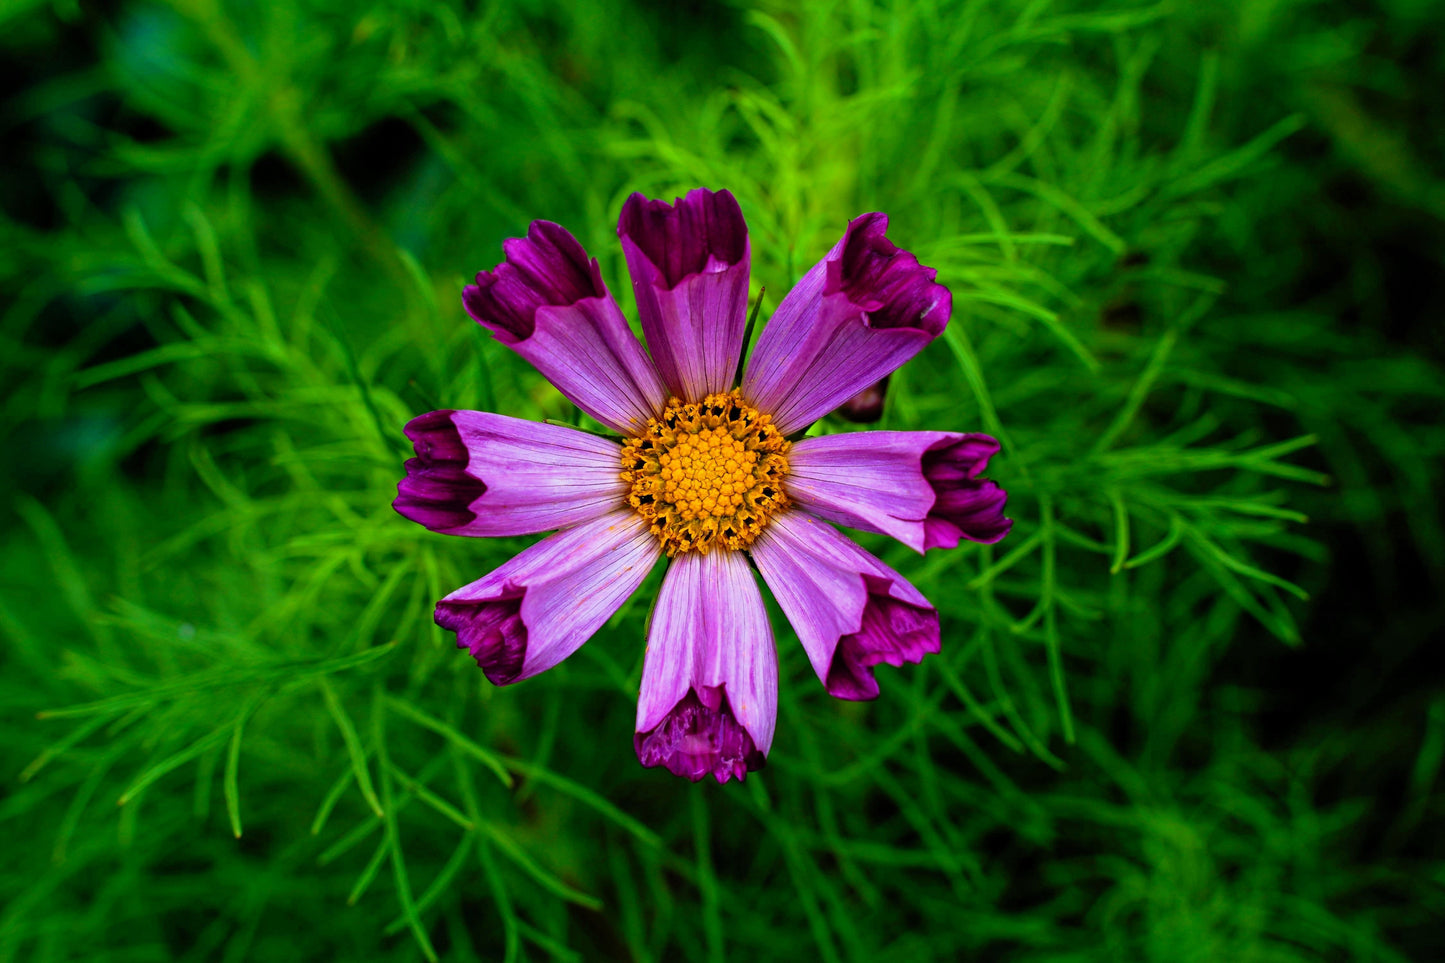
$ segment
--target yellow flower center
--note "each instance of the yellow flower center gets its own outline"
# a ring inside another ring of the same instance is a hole
[[[790,504],[781,484],[789,469],[785,455],[791,445],[771,423],[771,416],[759,413],[735,392],[709,395],[698,403],[684,403],[673,397],[659,419],[650,419],[646,429],[622,448],[623,479],[632,485],[628,500],[660,540],[669,557],[694,549],[705,554],[715,547],[742,549],[752,543],[775,514]]]

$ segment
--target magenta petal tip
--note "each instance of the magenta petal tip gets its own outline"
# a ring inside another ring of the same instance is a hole
[[[881,663],[900,668],[905,662],[919,664],[925,655],[938,653],[941,649],[940,623],[936,610],[895,598],[890,594],[891,580],[865,573],[863,578],[868,595],[859,632],[840,638],[825,680],[826,690],[835,697],[852,700],[871,700],[879,695],[879,687],[872,668]]]
[[[704,188],[696,188],[672,204],[633,193],[624,204],[619,220],[618,235],[635,245],[656,273],[656,279],[666,288],[674,287],[688,276],[702,272],[711,260],[722,265],[735,265],[747,256],[747,230],[738,202],[728,190],[714,192]]]
[[[920,263],[915,255],[899,247],[886,237],[887,215],[875,212],[861,216],[849,224],[837,258],[828,262],[823,295],[842,294],[865,311],[873,328],[916,328],[933,338],[942,332],[951,315],[951,292],[935,281],[937,270]]]
[[[517,681],[522,672],[528,641],[528,633],[520,613],[524,591],[518,589],[504,597],[477,601],[459,600],[438,602],[435,611],[435,621],[442,628],[456,633],[458,647],[468,649],[489,681],[496,685],[505,685]]]
[[[534,331],[536,311],[544,306],[569,305],[585,299],[608,296],[597,262],[589,258],[579,242],[564,228],[554,223],[540,220],[530,224],[526,238],[509,238],[503,245],[505,260],[492,271],[478,272],[475,284],[464,287],[463,304],[471,316],[505,343],[512,344],[529,338]]]
[[[733,714],[725,693],[720,687],[704,687],[701,700],[695,690],[690,690],[655,728],[649,731],[635,734],[635,749],[640,762],[647,767],[662,766],[675,775],[697,782],[710,774],[721,784],[733,778],[743,780],[747,772],[759,769],[765,764],[765,755],[756,748],[753,739]]]
[[[925,551],[936,547],[953,548],[962,539],[992,545],[1004,538],[1012,528],[1012,520],[1003,515],[1008,495],[996,482],[978,477],[986,469],[989,459],[1001,449],[996,439],[982,434],[970,434],[931,449],[922,456],[921,467],[925,478],[935,493],[935,501],[924,523]]]
[[[416,456],[405,463],[406,476],[398,483],[398,494],[393,503],[394,509],[403,516],[431,530],[446,533],[465,527],[477,517],[469,506],[486,492],[486,485],[466,472],[470,456],[454,422],[452,410],[438,410],[421,415],[409,422],[404,430],[414,446]]]

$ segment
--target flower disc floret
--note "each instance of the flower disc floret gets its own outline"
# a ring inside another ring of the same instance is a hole
[[[686,403],[672,397],[660,418],[650,419],[645,431],[628,441],[622,450],[622,477],[630,486],[629,503],[647,523],[669,557],[694,549],[704,554],[715,548],[744,549],[753,542],[775,514],[790,504],[782,484],[788,472],[787,452],[791,445],[773,425],[770,417],[749,405],[735,392],[710,394],[700,402]]]

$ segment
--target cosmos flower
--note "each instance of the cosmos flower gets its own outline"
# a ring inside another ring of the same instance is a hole
[[[634,194],[625,202],[618,229],[650,358],[602,281],[598,264],[564,228],[541,220],[504,245],[505,261],[463,292],[467,312],[617,438],[480,411],[444,410],[421,415],[405,427],[416,448],[393,506],[404,516],[440,533],[489,537],[556,532],[437,604],[435,616],[496,685],[527,679],[566,659],[602,626],[664,557],[669,560],[649,629],[633,742],[640,761],[694,780],[740,778],[763,764],[774,735],[778,678],[775,644],[754,569],[787,615],[826,691],[845,700],[877,697],[876,665],[915,662],[940,649],[939,614],[906,579],[837,531],[833,524],[889,535],[920,552],[968,541],[995,543],[1009,531],[1004,491],[979,475],[1000,446],[982,433],[873,431],[802,437],[809,425],[888,376],[942,332],[951,314],[951,295],[930,269],[886,238],[887,216],[870,212],[850,222],[841,240],[788,293],[759,335],[739,384],[734,385],[745,338],[751,248],[741,210],[730,192],[697,189],[671,205]]]

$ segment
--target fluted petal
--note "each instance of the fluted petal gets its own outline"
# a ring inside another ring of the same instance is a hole
[[[635,745],[640,761],[647,766],[664,766],[675,774],[697,781],[710,773],[721,783],[762,766],[773,737],[777,699],[777,663],[772,634],[758,586],[742,552],[715,551],[705,555],[690,551],[673,559],[658,597],[649,636],[638,706]]]
[[[538,220],[530,226],[526,239],[512,238],[503,244],[506,260],[492,272],[482,271],[462,295],[467,312],[503,343],[526,359],[568,398],[603,425],[628,435],[637,433],[665,404],[667,393],[655,369],[603,283],[598,264],[564,228]]]
[[[406,435],[413,441],[417,457],[406,461],[406,477],[400,482],[393,506],[404,516],[437,532],[468,536],[501,536],[531,534],[567,527],[605,515],[624,503],[628,486],[620,478],[620,446],[614,442],[570,428],[522,420],[487,412],[442,410],[419,416],[406,425]]]
[[[1007,495],[994,482],[977,477],[1000,446],[988,435],[945,432],[859,432],[805,438],[795,443],[789,455],[790,473],[787,484],[788,496],[810,513],[841,525],[887,534],[920,552],[936,547],[953,547],[962,539],[992,544],[1008,533],[1012,522],[1002,515]]]
[[[436,623],[458,635],[458,646],[468,648],[489,679],[499,685],[525,679],[554,666],[575,651],[602,626],[643,581],[661,554],[657,540],[631,509],[622,509],[553,535],[527,549],[481,579],[451,593],[436,605]]]
[[[750,254],[746,225],[737,202],[729,191],[713,192],[699,187],[671,204],[633,193],[623,206],[617,230],[628,265],[643,331],[658,372],[673,395],[694,402],[709,394],[732,388],[746,323]]]
[[[924,476],[936,496],[925,522],[924,550],[937,547],[953,548],[962,540],[991,544],[999,541],[1011,531],[1013,521],[1003,515],[1007,499],[1007,493],[993,481],[978,477],[986,468],[990,457],[999,451],[998,441],[983,433],[957,436],[953,443],[934,446],[923,455],[921,466]]]
[[[745,396],[762,410],[769,412],[780,430],[792,434],[841,405],[898,368],[943,331],[951,313],[951,294],[934,280],[937,271],[919,264],[915,256],[886,239],[887,215],[870,212],[852,221],[838,244],[787,295],[761,333],[741,385]]]
[[[796,631],[814,669],[831,695],[847,699],[873,699],[880,693],[872,668],[880,663],[900,666],[941,650],[938,614],[923,595],[897,573],[827,524],[799,510],[775,517],[752,547],[751,555],[773,594]]]

